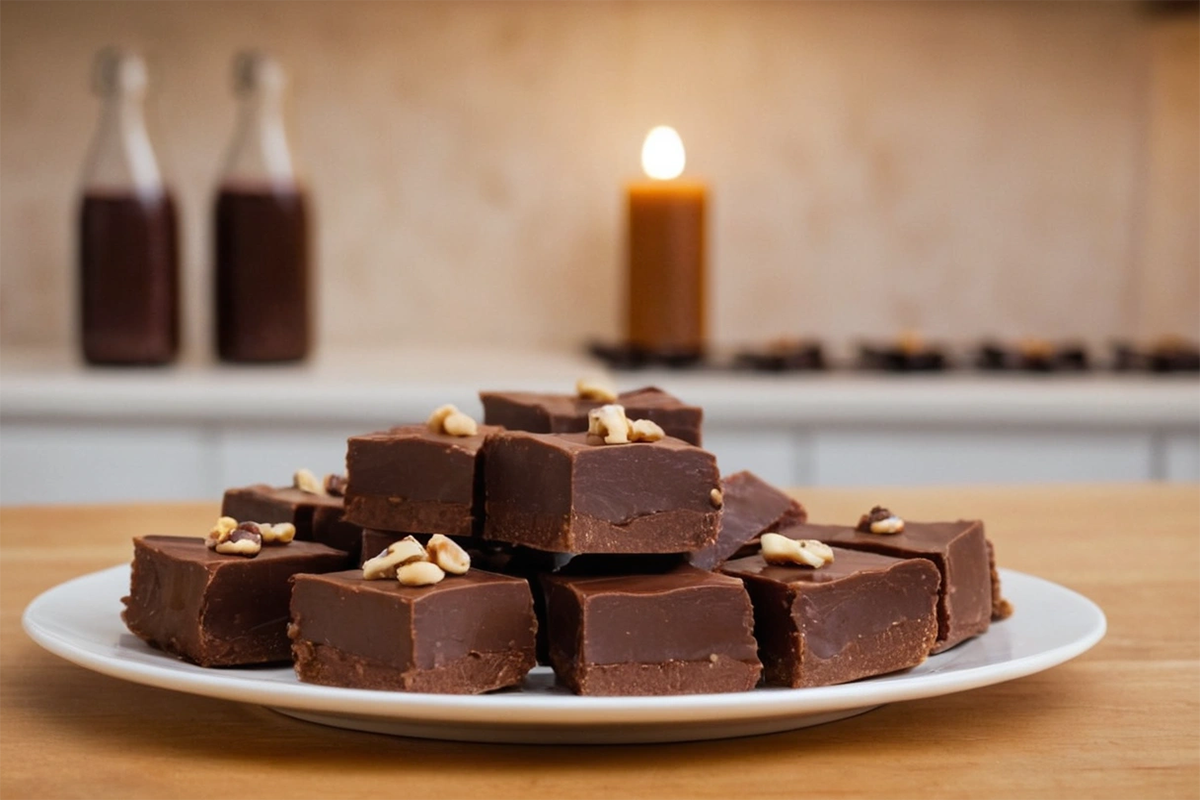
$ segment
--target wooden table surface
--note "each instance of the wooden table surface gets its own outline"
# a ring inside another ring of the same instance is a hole
[[[716,742],[626,746],[546,746],[480,745],[404,739],[328,728],[299,721],[256,707],[141,686],[90,672],[43,651],[20,630],[20,613],[37,594],[68,579],[129,560],[131,536],[152,533],[200,535],[215,519],[217,505],[0,509],[0,797],[168,798],[213,797],[514,798],[539,797],[1026,797],[1147,798],[1200,796],[1200,486],[1110,486],[1106,487],[798,491],[814,520],[848,520],[878,501],[913,519],[983,517],[1002,565],[1063,584],[1095,600],[1109,616],[1108,636],[1085,656],[1039,674],[994,686],[931,699],[894,704],[848,720],[793,732]],[[1017,608],[1016,614],[1037,614],[1037,608]]]

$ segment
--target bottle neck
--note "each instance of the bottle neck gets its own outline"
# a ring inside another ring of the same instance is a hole
[[[146,129],[142,95],[132,93],[117,93],[105,99],[84,178],[85,190],[96,192],[135,193],[141,196],[155,197],[163,194],[163,179]]]
[[[235,134],[222,176],[222,184],[255,185],[273,188],[295,188],[296,177],[283,120],[282,99],[278,92],[257,91],[246,94],[241,100]]]

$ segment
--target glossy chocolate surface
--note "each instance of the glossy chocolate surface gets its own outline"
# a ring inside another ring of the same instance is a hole
[[[297,577],[291,604],[291,636],[296,671],[301,681],[349,687],[442,693],[479,693],[517,684],[534,665],[534,639],[537,626],[528,585],[525,581],[472,568],[464,575],[450,575],[435,586],[406,587],[393,579],[364,581],[361,570]]]
[[[933,523],[906,522],[903,533],[888,535],[863,533],[847,526],[805,524],[781,529],[780,533],[794,539],[813,539],[847,548],[901,558],[921,557],[931,560],[943,576],[938,608],[939,630],[935,652],[940,652],[987,630],[993,615],[993,564],[982,522],[977,520]]]
[[[758,555],[727,562],[720,572],[743,580],[754,605],[755,633],[767,683],[794,687],[838,684],[912,667],[924,661],[936,641],[938,626],[936,613],[940,575],[928,559],[899,559],[834,547],[834,560],[820,568],[769,565]]]
[[[484,538],[554,552],[589,553],[660,553],[693,552],[716,539],[719,514],[710,493],[721,485],[714,455],[702,449],[669,437],[653,443],[607,444],[585,434],[543,434],[507,430],[490,437],[485,449],[486,520]]]
[[[515,430],[542,433],[563,433],[586,432],[588,428],[587,412],[602,405],[602,401],[582,399],[575,395],[516,392],[480,392],[480,398],[485,410],[485,423]],[[646,387],[620,394],[616,402],[624,406],[628,419],[650,419],[662,427],[668,436],[678,438],[695,445],[701,445],[703,410],[699,407],[685,404],[677,398],[655,387]]]
[[[743,546],[762,533],[776,531],[781,527],[806,522],[807,512],[800,503],[747,470],[722,478],[723,504],[719,532],[715,542],[691,554],[690,563],[704,569],[714,569],[736,554]]]
[[[486,437],[500,428],[480,425],[478,435],[463,437],[431,432],[425,425],[410,425],[349,438],[347,456],[346,519],[363,527],[402,532],[440,533],[448,535],[469,536],[475,533],[481,521],[482,488],[478,457]]]
[[[347,554],[316,543],[295,541],[286,545],[267,545],[254,558],[221,554],[207,548],[202,537],[147,536],[135,539],[130,594],[125,598],[122,619],[135,635],[160,649],[204,666],[229,666],[289,660],[290,652],[286,633],[291,576],[303,572],[328,572],[346,568]]]
[[[293,487],[273,487],[263,483],[246,487],[227,489],[224,495],[221,514],[238,520],[270,523],[291,522],[296,528],[296,539],[302,541],[315,541],[348,553],[354,558],[358,557],[361,526],[344,521],[343,498],[306,492]]]
[[[756,685],[761,669],[753,636],[753,616],[747,595],[739,580],[683,565],[655,573],[627,574],[569,574],[569,570],[542,577],[546,598],[550,661],[560,681],[578,694],[645,695],[746,691]]]

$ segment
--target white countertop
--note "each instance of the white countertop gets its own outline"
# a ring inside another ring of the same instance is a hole
[[[55,420],[282,423],[420,420],[441,403],[452,402],[471,412],[480,413],[476,393],[479,389],[571,392],[578,376],[608,374],[622,390],[655,384],[704,409],[707,423],[736,427],[739,423],[795,425],[817,423],[1016,424],[1066,426],[1119,425],[1193,429],[1200,424],[1200,380],[1193,375],[1169,376],[1129,375],[1097,372],[1081,375],[997,375],[963,371],[940,374],[888,375],[848,372],[775,375],[709,370],[649,370],[611,373],[584,354],[500,350],[392,348],[387,351],[319,354],[312,362],[295,366],[245,367],[206,364],[144,369],[90,368],[62,357],[35,352],[6,352],[0,365],[0,419],[6,422]]]

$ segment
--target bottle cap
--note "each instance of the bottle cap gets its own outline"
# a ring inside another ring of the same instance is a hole
[[[92,88],[95,93],[102,96],[108,96],[119,92],[128,93],[144,91],[147,83],[147,72],[144,60],[134,52],[111,46],[100,50],[95,58],[92,76]]]
[[[278,90],[284,86],[286,79],[282,68],[276,60],[262,51],[249,50],[240,52],[235,56],[233,73],[235,92],[240,93],[254,91],[259,89]]]

